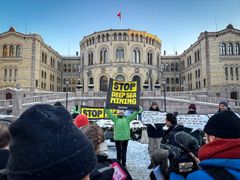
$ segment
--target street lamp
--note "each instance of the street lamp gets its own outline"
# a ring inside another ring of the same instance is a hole
[[[68,89],[69,81],[67,80],[65,81],[66,87],[66,109],[68,109]]]
[[[164,98],[164,110],[166,113],[166,80],[164,79],[162,79],[163,88]]]
[[[81,82],[79,78],[76,86],[76,87],[78,90],[82,89],[83,85],[82,86]]]
[[[164,110],[166,113],[166,80],[164,79],[162,79],[163,90],[164,96]],[[157,79],[155,85],[153,86],[157,89],[159,89],[161,86],[160,82],[159,84],[159,79]]]
[[[150,86],[149,85],[148,80],[145,80],[143,84],[143,88],[146,89]]]

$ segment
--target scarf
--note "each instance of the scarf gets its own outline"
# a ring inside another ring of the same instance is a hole
[[[201,161],[207,159],[214,158],[218,158],[235,159],[239,159],[240,157],[240,139],[223,139],[219,138],[221,139],[217,139],[201,147],[198,153],[198,156]]]

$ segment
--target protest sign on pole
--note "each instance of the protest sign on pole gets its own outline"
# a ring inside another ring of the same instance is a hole
[[[104,119],[105,117],[105,111],[103,107],[93,107],[85,106],[81,106],[80,112],[81,114],[85,114],[88,118],[89,119]]]
[[[105,110],[104,107],[95,107],[85,106],[81,106],[80,110],[80,114],[85,114],[88,118],[89,119],[91,120],[106,119],[108,118],[106,112],[105,114]],[[113,113],[112,114],[117,116],[119,112],[119,110],[115,109],[111,109],[109,110]]]
[[[165,122],[166,116],[166,112],[152,111],[143,111],[141,114],[141,120],[143,124],[152,124],[159,123],[164,124]]]
[[[137,110],[139,109],[140,97],[140,86],[138,81],[125,82],[121,81],[117,81],[110,78],[109,85],[106,102],[106,108],[119,109],[125,109],[123,110],[130,109]]]

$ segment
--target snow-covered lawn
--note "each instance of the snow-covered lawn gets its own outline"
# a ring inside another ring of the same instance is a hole
[[[148,180],[149,178],[150,170],[147,169],[147,168],[150,163],[148,152],[148,144],[142,144],[139,142],[130,140],[128,145],[127,156],[127,168],[131,175],[134,180]],[[110,146],[112,145],[108,146],[109,156],[111,158],[116,158],[116,150],[115,146]],[[113,144],[115,143],[111,143],[109,144]]]

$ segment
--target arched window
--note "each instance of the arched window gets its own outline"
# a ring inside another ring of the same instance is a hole
[[[122,75],[117,75],[115,78],[115,80],[120,81],[125,81],[125,77]]]
[[[108,88],[108,79],[105,75],[101,77],[100,80],[100,91],[107,92]]]
[[[139,40],[138,35],[137,33],[136,35],[136,41],[138,41]]]
[[[226,55],[226,44],[224,43],[222,43],[220,47],[220,54],[222,55]]]
[[[119,41],[122,41],[122,35],[123,34],[119,33],[118,38]]]
[[[123,47],[119,46],[118,48],[117,46],[116,53],[116,57],[117,61],[121,61],[124,60],[124,51]]]
[[[68,72],[71,72],[71,64],[68,64]]]
[[[174,63],[171,63],[171,71],[174,71]]]
[[[138,48],[134,48],[133,51],[133,62],[136,63],[140,63],[140,49]]]
[[[93,36],[92,38],[92,44],[96,43],[95,42],[95,38]]]
[[[140,35],[140,42],[143,42],[143,37],[144,36]]]
[[[127,39],[127,34],[125,32],[123,35],[123,40],[126,41]]]
[[[134,41],[134,34],[131,34],[131,40]]]
[[[239,43],[236,43],[235,46],[235,55],[240,55],[240,49],[239,51],[240,47]]]
[[[89,66],[93,65],[93,53],[94,52],[90,51],[88,53],[88,64]]]
[[[98,42],[99,44],[100,42],[100,36],[99,34],[97,38]]]
[[[166,84],[169,84],[170,83],[170,79],[168,78],[166,78]]]
[[[176,84],[179,84],[179,78],[176,78]]]
[[[73,72],[77,72],[77,68],[76,64],[73,64],[72,67]]]
[[[233,72],[233,67],[230,67],[230,70],[231,80],[233,80],[234,73]]]
[[[239,80],[239,74],[238,67],[235,68],[236,80]]]
[[[67,72],[67,64],[64,64],[64,72]]]
[[[3,57],[7,57],[8,55],[8,47],[9,46],[5,45],[3,47]]]
[[[179,64],[177,62],[175,65],[175,71],[179,71]]]
[[[151,50],[149,50],[147,54],[147,63],[150,65],[152,65],[153,61],[152,63],[153,55],[153,54]]]
[[[161,71],[165,72],[163,71],[167,70],[165,68],[165,64],[163,62],[161,65]]]
[[[134,75],[132,79],[132,81],[137,81],[138,82],[140,87],[141,87],[141,79],[138,75]]]
[[[166,64],[166,71],[168,72],[170,69],[170,65],[168,64]]]
[[[175,84],[174,79],[175,78],[171,78],[171,84]]]
[[[4,79],[6,82],[7,76],[7,69],[5,67],[4,72]]]
[[[47,64],[47,54],[45,54],[44,63]]]
[[[117,41],[117,35],[118,34],[114,33],[114,41]]]
[[[12,44],[10,47],[9,56],[12,57],[14,56],[14,46]]]
[[[107,54],[108,56],[107,51],[107,49],[106,48],[102,48],[100,51],[100,64],[107,63],[108,60],[106,59],[108,59]]]
[[[160,68],[160,56],[161,55],[157,54],[157,67]]]
[[[16,81],[17,73],[17,69],[15,67],[14,72],[14,81]]]
[[[89,79],[89,84],[94,84],[94,80],[91,76]]]
[[[10,67],[9,72],[9,81],[11,81],[12,77],[12,69]]]
[[[109,41],[109,34],[106,34],[106,41]]]
[[[234,44],[230,43],[228,45],[228,53],[229,55],[233,55],[233,45]]]
[[[105,42],[105,36],[106,35],[102,34],[102,42]]]
[[[225,67],[225,77],[227,81],[228,79],[228,69],[229,68]]]
[[[147,36],[146,38],[146,42],[148,45],[148,40],[149,40]]]

